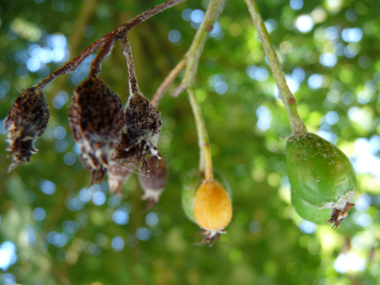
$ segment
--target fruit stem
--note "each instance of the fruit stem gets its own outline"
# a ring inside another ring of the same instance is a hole
[[[184,60],[186,64],[186,68],[184,77],[179,87],[172,91],[172,95],[177,96],[186,89],[188,94],[191,106],[194,114],[197,131],[200,150],[200,161],[199,170],[205,172],[205,181],[213,181],[212,159],[209,140],[205,123],[201,110],[200,105],[197,99],[195,89],[195,82],[199,60],[209,34],[212,31],[217,18],[223,10],[225,0],[211,0],[203,20],[197,32],[189,49],[184,57]],[[178,68],[184,68],[177,65]]]
[[[287,84],[286,79],[282,70],[276,53],[271,40],[269,34],[263,21],[257,6],[254,0],[245,0],[252,18],[254,24],[259,35],[259,38],[261,42],[270,66],[274,78],[277,84],[279,91],[279,97],[283,102],[287,110],[288,115],[293,135],[300,135],[308,132],[300,117],[297,110],[296,105],[296,101],[291,92]]]
[[[126,32],[121,35],[122,49],[122,51],[126,58],[127,62],[129,78],[128,77],[129,85],[129,97],[133,96],[135,94],[139,93],[139,90],[136,76],[134,66],[132,53],[131,48],[128,41]]]
[[[200,106],[199,102],[197,98],[194,86],[187,87],[187,91],[194,116],[198,135],[198,139],[200,150],[200,164],[199,169],[205,172],[205,181],[212,181],[213,179],[212,159],[209,140],[205,123]]]
[[[110,36],[106,42],[103,45],[98,54],[94,60],[91,64],[89,75],[89,78],[94,78],[98,76],[100,72],[102,62],[106,56],[110,53],[117,39],[116,37],[112,36]]]
[[[183,91],[194,84],[197,72],[197,69],[200,57],[210,32],[212,31],[217,18],[223,10],[225,0],[211,0],[203,20],[197,32],[189,49],[184,57],[186,61],[186,69],[184,77],[179,87],[172,91],[172,96],[177,96]]]

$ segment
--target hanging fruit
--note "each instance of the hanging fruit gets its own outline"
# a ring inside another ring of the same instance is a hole
[[[301,199],[315,207],[322,209],[332,209],[331,219],[327,223],[333,223],[336,228],[346,216],[349,209],[353,206],[350,202],[357,188],[357,182],[355,173],[352,165],[350,161],[344,153],[334,145],[315,134],[307,133],[300,135],[293,135],[287,140],[286,149],[286,157],[288,169],[288,175],[291,186],[293,190]]]
[[[69,109],[69,120],[72,131],[73,137],[80,147],[82,162],[86,168],[92,171],[92,177],[89,187],[94,183],[100,183],[110,163],[110,159],[116,146],[121,142],[122,130],[125,124],[125,119],[122,104],[119,96],[115,93],[101,80],[97,78],[91,78],[83,82],[75,91],[72,103]]]
[[[153,207],[159,200],[159,198],[165,187],[167,183],[168,177],[168,172],[166,164],[162,159],[160,160],[153,156],[152,156],[147,159],[147,166],[149,171],[147,176],[139,175],[139,181],[141,186],[144,192],[142,199],[144,200],[148,200],[148,208]]]
[[[202,233],[205,237],[200,244],[208,243],[212,244],[216,240],[220,239],[220,234],[225,233],[224,229],[231,220],[232,213],[231,191],[227,182],[219,172],[214,171],[215,180],[209,181],[205,181],[203,178],[203,173],[197,170],[190,171],[185,179],[182,191],[182,206],[186,216],[193,222],[199,225],[203,229]]]
[[[160,116],[160,112],[152,105],[148,99],[143,96],[141,92],[136,92],[130,96],[125,110],[126,126],[127,133],[131,141],[131,145],[136,146],[142,143],[148,148],[151,154],[159,158],[162,158],[158,151],[157,145],[162,125]]]
[[[185,214],[190,221],[196,223],[194,215],[194,201],[196,193],[198,189],[201,185],[204,180],[204,176],[202,172],[196,169],[192,169],[194,170],[189,171],[185,178],[183,185],[181,196],[182,206]],[[232,201],[232,194],[230,186],[224,176],[217,170],[213,170],[214,174],[214,178],[227,192]]]
[[[197,223],[204,231],[203,233],[205,237],[201,244],[208,242],[211,244],[214,240],[219,239],[221,233],[225,233],[224,228],[230,223],[232,216],[232,205],[230,197],[224,188],[216,181],[204,181],[197,191],[194,200],[194,217]]]
[[[7,149],[11,152],[12,158],[12,162],[8,169],[8,173],[19,165],[29,162],[32,154],[37,152],[34,145],[36,141],[43,133],[46,129],[49,117],[49,110],[44,95],[39,88],[32,87],[24,91],[18,96],[10,109],[8,116],[4,124],[5,129],[8,133],[7,138],[9,145]]]

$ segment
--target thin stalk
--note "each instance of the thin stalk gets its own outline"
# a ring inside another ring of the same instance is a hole
[[[200,163],[200,170],[205,172],[205,181],[213,181],[212,158],[211,153],[210,144],[205,123],[202,113],[200,105],[197,99],[195,90],[194,86],[187,87],[187,91],[189,98],[190,103],[192,108],[195,120],[198,137],[198,142],[199,142],[201,162]],[[202,162],[203,159],[203,164]]]
[[[207,10],[204,18],[194,38],[191,46],[187,52],[185,56],[186,64],[186,69],[184,77],[179,87],[172,91],[172,95],[177,96],[183,91],[190,86],[194,84],[197,72],[198,65],[200,57],[205,45],[207,38],[209,34],[212,30],[217,18],[223,10],[225,0],[211,0],[211,1]]]
[[[148,10],[110,32],[93,43],[85,49],[77,56],[69,62],[62,67],[47,76],[43,79],[35,86],[42,89],[51,82],[58,77],[62,75],[70,73],[75,72],[78,66],[90,55],[96,51],[112,38],[116,39],[113,43],[114,45],[121,35],[127,32],[135,26],[155,15],[179,3],[186,1],[187,0],[169,0],[152,8]],[[98,62],[100,67],[101,62],[102,61]]]
[[[267,30],[265,24],[262,19],[260,13],[256,4],[254,0],[245,0],[252,18],[254,24],[259,35],[259,38],[261,42],[270,66],[274,78],[277,84],[279,91],[279,97],[283,102],[287,110],[288,115],[293,135],[300,135],[308,132],[300,117],[298,113],[296,105],[296,101],[291,92],[287,84],[286,79],[280,65],[278,58]]]
[[[208,35],[212,30],[217,18],[223,10],[225,0],[211,0],[211,1],[207,10],[204,18],[193,40],[192,44],[184,58],[186,61],[186,68],[185,75],[179,87],[172,92],[173,97],[179,95],[183,90],[187,89],[188,94],[195,120],[198,135],[198,139],[200,150],[200,164],[199,169],[205,173],[205,181],[212,181],[213,179],[212,161],[209,138],[208,137],[206,126],[201,110],[200,105],[197,99],[195,91],[195,82],[199,60],[207,39]]]
[[[100,72],[101,64],[104,59],[111,51],[114,45],[117,40],[117,38],[113,36],[110,36],[109,38],[104,45],[103,45],[98,54],[94,60],[91,64],[89,75],[89,78],[93,78],[98,76]]]
[[[126,33],[125,32],[121,38],[122,44],[122,51],[126,58],[127,62],[129,77],[129,95],[130,97],[134,95],[135,94],[139,93],[139,90],[136,76],[134,66],[132,53]]]

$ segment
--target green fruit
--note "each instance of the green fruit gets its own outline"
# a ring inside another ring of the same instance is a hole
[[[329,142],[314,134],[307,133],[303,135],[290,137],[287,142],[286,147],[286,156],[288,168],[288,175],[290,183],[293,189],[302,199],[311,204],[320,208],[325,208],[344,207],[346,203],[350,200],[357,188],[357,183],[355,173],[352,164],[342,151]]]
[[[204,181],[204,177],[203,173],[198,170],[192,169],[187,175],[184,181],[181,196],[182,203],[182,207],[186,215],[192,222],[196,223],[195,216],[194,218],[193,208],[195,195],[198,189],[203,182]],[[220,183],[226,191],[231,199],[232,197],[231,188],[226,180],[220,173],[220,172],[214,169],[214,180]]]
[[[291,202],[299,216],[305,220],[312,222],[316,224],[326,224],[327,219],[330,219],[331,213],[331,209],[319,209],[319,208],[308,203],[302,199],[292,190],[291,193]]]
[[[286,145],[286,157],[288,169],[288,175],[291,186],[294,192],[304,201],[320,209],[333,209],[331,218],[328,222],[338,226],[343,219],[347,216],[347,212],[354,205],[349,203],[357,187],[357,182],[355,173],[352,164],[344,153],[331,143],[314,134],[307,133],[300,135],[294,135],[289,138]]]

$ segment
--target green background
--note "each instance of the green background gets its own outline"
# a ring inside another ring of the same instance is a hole
[[[258,3],[263,18],[277,28],[270,33],[286,75],[298,79],[299,87],[295,94],[300,114],[310,132],[316,132],[329,138],[351,159],[357,171],[359,188],[353,200],[358,205],[351,210],[349,218],[335,231],[328,225],[315,227],[301,219],[291,207],[284,152],[285,138],[291,133],[285,108],[273,93],[275,85],[245,3],[240,1],[227,1],[224,11],[218,20],[222,32],[208,39],[200,61],[197,79],[197,95],[202,107],[210,138],[214,165],[229,181],[233,194],[233,218],[215,255],[216,248],[192,246],[201,239],[199,227],[188,220],[181,207],[181,187],[187,173],[198,166],[199,151],[194,121],[186,93],[174,98],[167,92],[159,107],[164,123],[158,147],[169,167],[170,178],[159,203],[153,210],[146,211],[137,175],[133,175],[124,186],[125,195],[121,200],[109,194],[106,182],[87,191],[82,189],[89,183],[90,173],[82,168],[68,125],[67,111],[73,90],[86,76],[86,62],[81,67],[80,74],[62,76],[43,90],[50,107],[49,127],[36,146],[41,151],[32,157],[30,163],[19,167],[9,174],[5,172],[10,162],[6,152],[5,131],[0,126],[0,251],[12,241],[17,257],[9,267],[0,269],[0,283],[11,284],[14,279],[23,284],[338,284],[379,284],[380,195],[380,94],[380,5],[378,1],[306,1],[296,10],[298,1],[266,0]],[[40,79],[61,66],[64,62],[45,62],[35,73],[28,69],[40,57],[32,52],[37,46],[53,50],[47,38],[52,35],[65,35],[70,59],[94,41],[119,25],[155,5],[161,1],[103,0],[72,1],[66,0],[2,0],[0,8],[0,119],[2,124],[12,103],[21,91],[37,83]],[[129,34],[141,91],[150,99],[170,70],[181,60],[189,47],[196,30],[196,24],[182,18],[185,9],[206,11],[207,1],[187,1],[168,10],[134,28]],[[126,63],[119,42],[103,64],[100,76],[125,102],[128,95]],[[309,32],[301,33],[295,25],[300,15],[310,15],[315,25]],[[359,41],[347,42],[342,31],[358,27],[363,34]],[[320,57],[326,53],[335,54],[337,61],[331,68],[321,64]],[[124,225],[114,223],[113,215],[128,210],[129,221]],[[123,238],[124,248],[118,252],[111,245],[115,237]],[[181,34],[181,40],[173,44],[167,36],[174,29]],[[96,206],[94,197],[106,198],[103,204]],[[47,186],[53,193],[48,195],[42,191]],[[66,98],[61,92],[67,92],[67,103],[58,104]],[[178,87],[179,79],[170,88]]]

